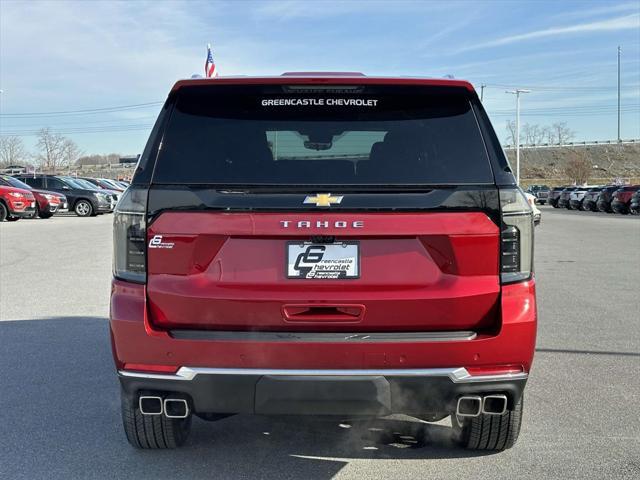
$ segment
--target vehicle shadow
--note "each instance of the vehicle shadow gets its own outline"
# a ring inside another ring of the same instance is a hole
[[[0,478],[155,478],[331,478],[353,459],[439,459],[486,455],[481,452],[468,452],[453,445],[450,440],[451,427],[439,424],[427,424],[412,418],[399,416],[377,419],[341,419],[317,417],[275,417],[239,415],[211,423],[195,418],[191,437],[183,448],[171,451],[141,451],[131,448],[126,441],[120,420],[119,389],[111,357],[107,319],[98,317],[60,317],[38,320],[0,321],[0,363],[4,372],[0,379],[0,408],[4,413],[3,428],[7,433],[0,436]]]

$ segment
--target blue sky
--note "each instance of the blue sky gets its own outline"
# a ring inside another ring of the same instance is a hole
[[[545,125],[564,120],[576,133],[576,140],[616,139],[616,48],[622,45],[622,138],[640,138],[640,1],[454,1],[293,1],[178,2],[157,0],[153,2],[57,1],[32,2],[0,0],[0,134],[20,134],[30,149],[34,143],[33,131],[47,126],[74,139],[86,153],[140,153],[161,103],[175,80],[202,73],[207,41],[212,43],[220,75],[251,74],[279,74],[285,71],[359,71],[372,75],[442,76],[449,74],[472,81],[478,90],[485,83],[484,103],[501,138],[506,137],[505,121],[514,118],[515,97],[503,93],[514,86],[533,90],[522,98],[523,121]],[[84,113],[41,115],[45,112],[87,110],[149,103],[141,107]],[[18,113],[37,113],[19,117]]]

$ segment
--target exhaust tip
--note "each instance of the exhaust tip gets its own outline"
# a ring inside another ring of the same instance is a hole
[[[482,398],[479,396],[463,396],[458,399],[456,410],[456,415],[460,417],[476,417],[480,415],[482,408]]]
[[[492,415],[503,415],[507,410],[507,399],[506,395],[500,394],[494,394],[492,395],[488,395],[483,398],[482,407],[482,413]]]
[[[139,396],[139,408],[140,412],[144,415],[161,415],[163,412],[163,405],[162,398],[157,396]]]
[[[188,417],[189,413],[189,408],[187,400],[181,399],[168,398],[164,400],[164,413],[167,418],[184,418]]]

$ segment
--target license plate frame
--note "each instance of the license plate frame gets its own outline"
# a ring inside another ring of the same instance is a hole
[[[300,280],[354,280],[359,279],[361,274],[360,265],[360,243],[356,241],[342,241],[330,243],[317,243],[309,241],[288,241],[285,247],[285,270],[286,278]],[[302,266],[298,260],[306,253],[306,263],[302,270],[296,267]],[[337,261],[342,263],[336,263],[343,268],[329,269],[331,263]],[[351,262],[345,262],[351,258]],[[320,258],[316,260],[319,254]]]

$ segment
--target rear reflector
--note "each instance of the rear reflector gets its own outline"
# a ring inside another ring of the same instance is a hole
[[[179,367],[175,366],[158,365],[146,364],[142,364],[126,363],[124,366],[124,370],[137,371],[141,372],[156,373],[161,373],[172,374],[176,373]]]
[[[496,366],[468,367],[466,367],[467,372],[472,376],[502,375],[512,373],[521,373],[525,371],[521,365],[498,365]]]

